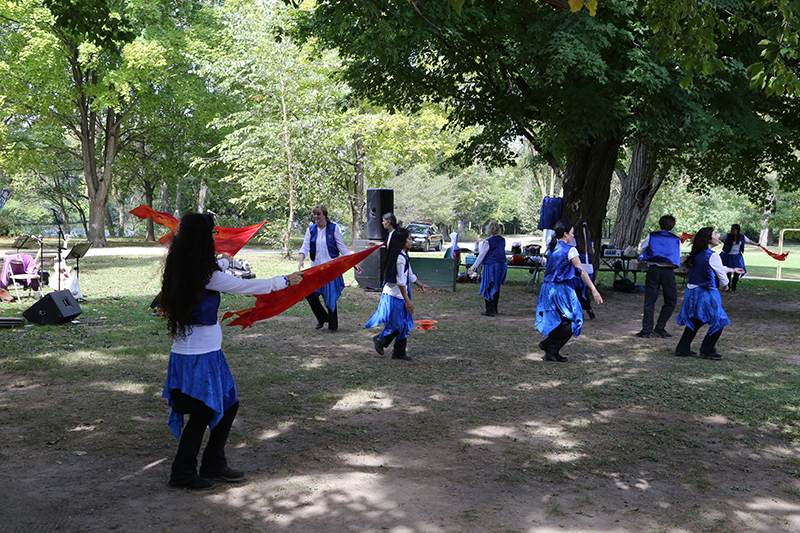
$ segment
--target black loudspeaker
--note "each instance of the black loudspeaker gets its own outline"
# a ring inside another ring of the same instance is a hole
[[[72,294],[69,290],[53,291],[47,294],[40,300],[23,312],[23,317],[30,322],[42,325],[52,325],[63,324],[70,321],[83,312]]]
[[[393,189],[383,188],[372,188],[367,190],[367,212],[366,223],[367,239],[374,240],[386,240],[388,233],[382,226],[382,216],[386,213],[393,212]]]
[[[387,251],[385,247],[381,247],[366,258],[360,264],[363,270],[361,274],[354,272],[355,279],[359,286],[366,290],[373,290],[378,291],[382,290],[382,266],[385,262]],[[368,240],[356,240],[354,243],[354,252],[364,251],[370,247]]]

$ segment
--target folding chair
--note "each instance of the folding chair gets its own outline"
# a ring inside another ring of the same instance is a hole
[[[24,254],[18,254],[11,256],[7,256],[4,260],[3,272],[7,280],[6,285],[13,285],[17,300],[21,299],[19,289],[21,285],[24,290],[33,291],[36,295],[38,300],[42,295],[40,285],[40,277],[33,258]]]

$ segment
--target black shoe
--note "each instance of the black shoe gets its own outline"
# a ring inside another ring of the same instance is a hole
[[[480,314],[483,316],[494,317],[496,313],[487,311]]]
[[[213,488],[217,485],[213,480],[202,478],[204,477],[196,476],[186,481],[177,481],[169,480],[169,486],[176,488],[182,488],[199,491],[204,490],[208,490]]]
[[[714,360],[722,360],[723,356],[717,352],[716,351],[709,353],[700,353],[700,357],[703,358]]]
[[[595,313],[594,313],[593,309],[589,308],[588,310],[587,308],[587,314],[590,319],[595,319],[596,317]]]
[[[393,354],[391,358],[394,359],[410,361],[412,360],[412,357],[406,354],[398,355]]]
[[[649,338],[653,335],[651,333],[645,330],[641,330],[641,331],[635,334],[635,336],[642,338]]]
[[[377,335],[373,337],[373,345],[376,352],[380,355],[384,355],[384,347],[378,336],[379,335]]]
[[[674,355],[680,357],[696,357],[698,356],[697,352],[696,352],[689,350],[691,351],[685,352],[678,352],[676,351]]]
[[[656,335],[662,338],[670,338],[673,336],[664,329],[655,329],[654,332]]]
[[[244,472],[233,469],[229,467],[222,472],[215,474],[208,474],[201,469],[202,476],[208,480],[212,480],[213,479],[227,482],[236,483],[245,481],[246,479]]]
[[[331,333],[338,331],[338,328],[329,328],[325,331],[327,331]]]
[[[318,322],[315,326],[315,329],[321,329],[323,328],[326,321],[322,322]]]
[[[553,354],[547,353],[541,358],[545,361],[547,361],[568,362],[568,358],[559,354]]]

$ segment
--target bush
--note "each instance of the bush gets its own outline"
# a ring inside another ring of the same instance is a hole
[[[16,232],[14,223],[10,219],[6,217],[0,216],[0,236],[6,237],[14,235]]]

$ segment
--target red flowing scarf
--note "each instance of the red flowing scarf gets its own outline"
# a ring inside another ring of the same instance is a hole
[[[241,228],[215,227],[218,232],[215,236],[215,250],[219,253],[227,253],[233,256],[255,235],[267,221],[265,219],[262,223]],[[169,233],[163,236],[159,239],[159,243],[166,244],[170,242],[173,234],[180,221],[170,214],[156,211],[146,205],[142,205],[130,211],[130,213],[142,219],[153,218],[154,222],[169,229]]]
[[[224,313],[223,322],[234,315],[238,317],[227,324],[228,326],[241,325],[243,329],[252,325],[254,322],[267,319],[277,315],[284,311],[366,259],[370,254],[382,246],[382,244],[357,253],[339,257],[328,262],[303,270],[304,278],[299,284],[283,290],[256,296],[255,307],[239,311]]]
[[[779,261],[785,261],[789,253],[787,252],[780,254],[773,252],[769,250],[765,247],[758,245],[759,247],[771,257]],[[694,238],[695,236],[687,233],[683,233],[680,238],[682,243],[686,241],[685,240]]]

